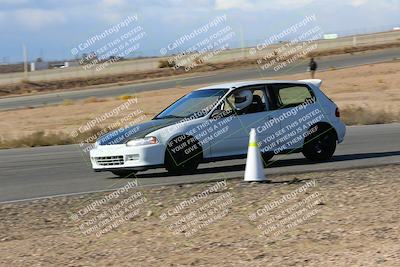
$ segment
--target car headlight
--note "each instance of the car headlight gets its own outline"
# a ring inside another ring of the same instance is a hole
[[[128,146],[142,146],[146,145],[157,144],[158,142],[157,138],[155,137],[147,137],[143,138],[130,140],[125,144]]]
[[[97,148],[98,147],[100,142],[98,141],[100,140],[98,140],[94,143],[93,148]]]

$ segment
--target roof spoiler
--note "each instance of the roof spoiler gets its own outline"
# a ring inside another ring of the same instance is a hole
[[[319,88],[321,85],[322,84],[322,80],[320,79],[306,79],[302,80],[299,80],[299,81],[315,85],[316,86]]]

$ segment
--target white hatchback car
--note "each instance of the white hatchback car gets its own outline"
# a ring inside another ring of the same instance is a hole
[[[170,172],[190,172],[196,169],[199,163],[246,157],[250,129],[255,127],[259,146],[265,162],[269,160],[276,154],[302,152],[307,159],[314,161],[323,161],[331,158],[336,148],[336,144],[342,142],[346,131],[345,125],[340,119],[340,113],[337,105],[320,90],[321,79],[294,81],[248,81],[214,85],[193,91],[179,99],[156,116],[150,121],[111,132],[99,138],[90,153],[91,163],[95,171],[110,171],[116,175],[125,177],[146,169],[164,167]]]

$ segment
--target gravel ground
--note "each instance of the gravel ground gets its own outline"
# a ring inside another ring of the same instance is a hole
[[[399,220],[400,164],[382,167],[291,175],[270,176],[271,183],[245,183],[235,180],[177,186],[167,186],[156,188],[134,188],[136,180],[128,180],[125,190],[71,197],[64,197],[21,203],[0,205],[0,266],[400,266],[400,227]]]

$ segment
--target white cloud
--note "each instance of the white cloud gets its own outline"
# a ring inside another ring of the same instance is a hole
[[[301,7],[311,3],[316,0],[272,0],[268,1],[262,0],[216,0],[215,5],[215,9],[219,10],[223,10],[235,8],[244,10],[249,11],[256,11],[270,9],[291,9]]]
[[[121,22],[127,16],[124,16],[124,14],[117,11],[103,11],[98,17],[98,19],[100,19],[105,22],[109,24],[113,24]]]
[[[26,27],[33,30],[38,30],[46,26],[51,25],[62,23],[66,21],[64,13],[60,11],[55,10],[51,10],[37,9],[30,8],[28,9],[20,9],[13,12],[12,15],[17,21],[17,22]]]
[[[215,7],[218,10],[223,10],[235,8],[242,9],[250,9],[253,7],[252,3],[249,2],[251,1],[245,0],[216,0]]]
[[[342,4],[346,5],[350,5],[354,7],[358,7],[368,5],[382,5],[391,6],[395,8],[400,6],[400,0],[383,0],[375,2],[368,0],[326,0],[323,2],[315,0],[253,0],[216,0],[214,8],[217,10],[240,9],[246,11],[274,10],[287,10],[300,8],[313,3],[321,5]]]
[[[300,7],[311,3],[315,1],[313,0],[282,0],[278,1],[275,1],[277,2],[273,4],[276,5],[281,6],[285,6],[290,7],[288,6],[295,7]]]
[[[132,6],[128,6],[130,5],[124,0],[102,0],[96,7],[92,7],[97,10],[97,17],[107,23],[116,23],[120,21],[125,17],[126,17],[126,11],[132,9]]]
[[[121,6],[125,4],[125,1],[123,0],[102,0],[102,5],[103,5],[107,7],[112,7]]]
[[[369,1],[367,0],[351,0],[351,4],[350,2],[351,5],[357,7],[365,4]]]

